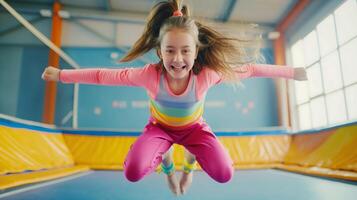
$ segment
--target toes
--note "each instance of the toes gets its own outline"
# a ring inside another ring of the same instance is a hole
[[[186,194],[186,189],[185,189],[182,187],[180,187],[181,192],[183,195]]]
[[[179,184],[176,178],[176,176],[172,175],[173,176],[168,176],[167,179],[169,187],[172,193],[177,196],[180,194],[180,189]]]
[[[176,185],[175,187],[171,187],[171,191],[175,194],[174,195],[178,196],[180,194],[180,190],[178,186]]]

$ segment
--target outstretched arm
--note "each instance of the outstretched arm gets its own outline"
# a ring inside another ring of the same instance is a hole
[[[253,77],[258,77],[277,78],[285,78],[297,80],[307,80],[306,72],[304,68],[294,68],[286,66],[273,65],[263,64],[252,64],[248,65],[245,65],[241,67],[233,68],[236,73],[237,78],[242,79]]]
[[[91,84],[114,85],[141,86],[145,86],[145,84],[150,83],[151,79],[155,76],[153,68],[148,65],[142,68],[135,68],[113,69],[92,69],[60,70],[56,68],[50,66],[46,68],[42,75],[42,78],[47,81],[60,81],[64,83],[78,83]]]

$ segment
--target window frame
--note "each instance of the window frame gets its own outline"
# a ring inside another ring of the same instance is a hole
[[[322,83],[322,93],[315,96],[308,95],[308,100],[297,104],[295,86],[293,82],[288,82],[289,101],[290,117],[292,125],[292,129],[302,131],[312,129],[316,129],[343,124],[349,123],[352,121],[357,121],[357,118],[351,119],[351,114],[348,109],[348,105],[346,93],[347,88],[356,87],[357,81],[345,85],[343,70],[341,59],[341,51],[340,49],[357,38],[357,34],[343,43],[339,44],[338,31],[337,29],[335,11],[347,1],[337,3],[335,2],[325,6],[316,13],[316,10],[307,11],[308,14],[304,13],[305,19],[300,18],[291,29],[287,31],[286,38],[288,39],[286,46],[287,64],[295,67],[299,67],[293,65],[293,59],[292,47],[299,42],[304,43],[304,38],[311,33],[315,31],[317,43],[318,43],[318,59],[306,66],[303,66],[306,70],[319,64],[320,76]],[[326,88],[324,82],[324,73],[322,69],[322,60],[334,53],[337,53],[340,75],[342,83],[342,86],[336,89],[326,92]],[[321,46],[317,26],[324,20],[330,16],[332,16],[335,30],[335,36],[337,47],[328,51],[325,55],[321,55]],[[328,109],[326,97],[330,94],[334,93],[342,90],[346,120],[342,122],[331,122],[328,116],[329,109]],[[311,105],[311,102],[322,97],[325,105],[325,108],[327,124],[326,126],[318,126],[314,127],[313,122],[313,117]],[[299,111],[300,107],[308,105],[309,109],[310,127],[302,129],[300,126]],[[307,22],[306,15],[310,15]],[[355,1],[357,6],[357,0],[350,0]],[[310,89],[308,85],[306,89]]]

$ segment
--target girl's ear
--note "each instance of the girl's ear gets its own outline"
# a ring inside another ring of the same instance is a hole
[[[199,50],[199,48],[200,47],[196,46],[195,59],[197,58]]]
[[[159,58],[162,59],[161,49],[159,48],[157,48],[156,51]]]

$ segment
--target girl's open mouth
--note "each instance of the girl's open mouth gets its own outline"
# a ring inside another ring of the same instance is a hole
[[[179,70],[187,68],[186,67],[186,65],[185,65],[181,67],[175,67],[171,65],[171,69],[175,70]]]

